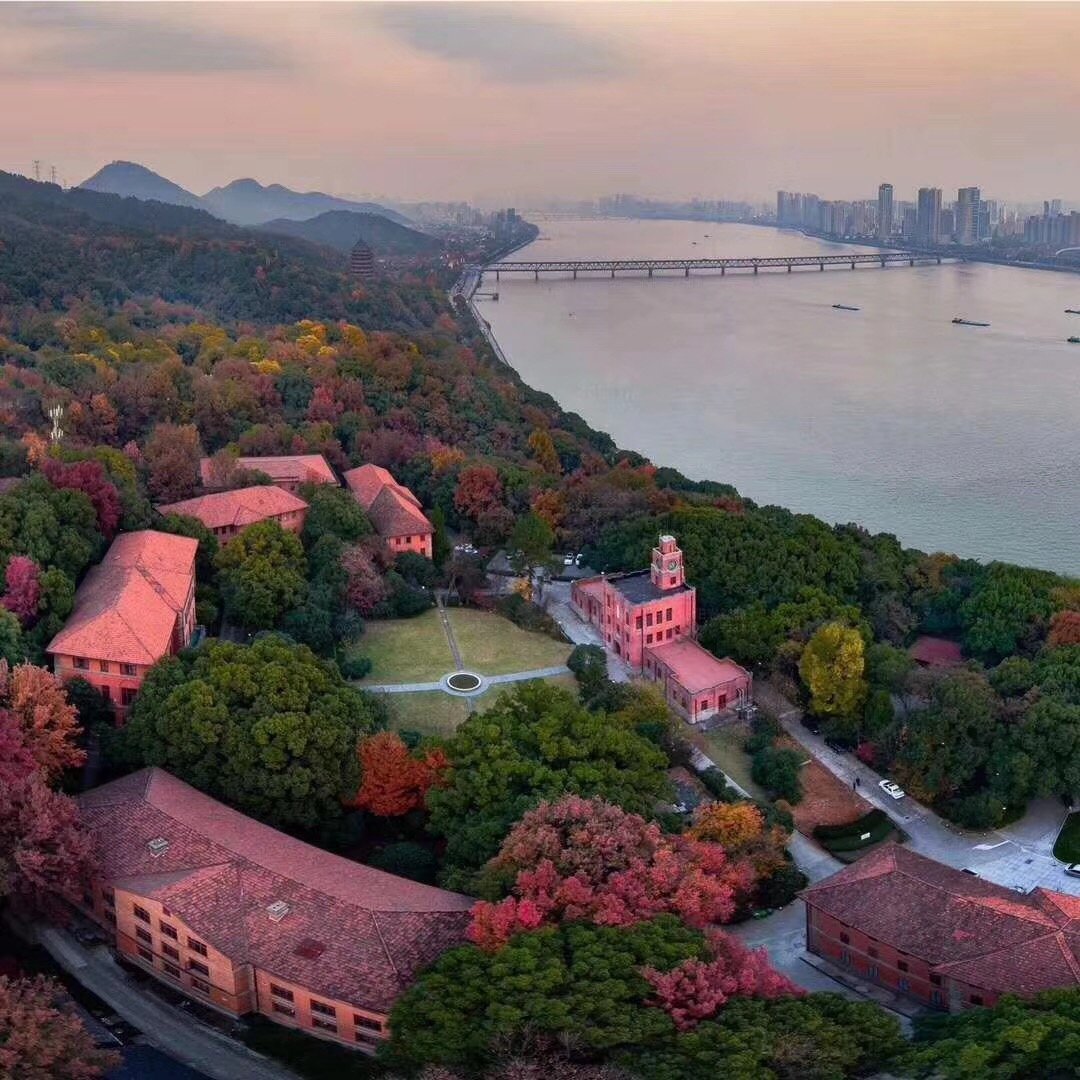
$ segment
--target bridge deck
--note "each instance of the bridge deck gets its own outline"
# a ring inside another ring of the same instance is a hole
[[[635,259],[605,260],[601,259],[532,261],[526,260],[505,260],[488,264],[483,270],[497,273],[564,273],[593,272],[646,271],[651,275],[655,271],[681,271],[717,269],[745,269],[811,267],[822,268],[833,265],[877,265],[882,266],[893,263],[942,262],[942,256],[906,251],[844,253],[841,254],[785,256],[669,259]]]

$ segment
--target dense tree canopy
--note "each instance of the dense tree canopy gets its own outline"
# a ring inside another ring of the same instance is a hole
[[[287,612],[299,606],[305,595],[307,562],[301,542],[295,534],[284,529],[274,520],[266,520],[250,526],[222,547],[216,561],[226,614],[242,626],[252,629],[267,629],[276,627]]]
[[[318,659],[310,650],[270,635],[248,647],[212,640],[195,653],[167,659],[152,668],[135,702],[126,726],[116,737],[118,755],[133,766],[160,765],[200,789],[262,820],[279,825],[310,827],[339,816],[342,802],[354,798],[359,784],[357,742],[382,724],[381,708],[372,698],[346,686],[334,665]]]

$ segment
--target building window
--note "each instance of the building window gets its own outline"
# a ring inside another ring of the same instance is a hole
[[[382,1040],[375,1036],[362,1032],[356,1032],[355,1035],[356,1041],[371,1046],[379,1046]]]
[[[127,676],[135,676],[137,672],[137,669],[136,665],[128,663],[122,663],[120,666],[121,674]]]
[[[181,976],[180,968],[173,964],[172,963],[164,962],[162,966],[164,972],[173,978],[179,980]]]
[[[293,1006],[276,1001],[272,1003],[272,1010],[276,1013],[292,1017],[295,1016],[295,1010]]]
[[[638,615],[635,620],[635,629],[640,630],[643,628],[643,621],[642,616]]]
[[[210,992],[210,984],[198,978],[191,978],[190,983],[191,988],[197,991],[208,995]]]
[[[133,907],[133,911],[135,918],[140,920],[149,924],[151,920],[150,914],[147,910],[136,904]]]
[[[929,977],[931,984],[937,986],[941,986],[941,977],[939,974],[931,973]]]
[[[163,944],[162,947],[162,953],[166,956],[175,961],[179,961],[180,955],[178,950],[171,946]]]
[[[165,936],[173,940],[178,940],[177,930],[169,924],[163,922],[159,922],[159,931]]]
[[[104,888],[101,893],[102,899],[107,905],[114,906],[115,904],[115,894],[113,888]]]
[[[868,949],[868,953],[869,957],[874,958],[878,958],[878,952],[876,948],[871,945]]]
[[[906,972],[909,970],[909,966],[907,962],[900,959],[897,963],[898,970],[902,972]]]
[[[840,939],[841,943],[846,944],[850,944],[850,936],[846,933],[842,932],[840,935]]]
[[[850,965],[852,958],[850,950],[844,948],[841,952],[841,962],[845,965]]]
[[[983,997],[980,995],[974,994],[969,997],[970,1004],[977,1006],[983,1005]]]
[[[148,931],[141,927],[136,927],[136,935],[137,939],[147,944],[152,944],[152,936]]]
[[[313,1016],[311,1020],[312,1026],[336,1034],[337,1032],[337,1026],[334,1021],[322,1019],[317,1016]]]
[[[188,948],[200,955],[207,956],[207,946],[200,941],[189,936],[187,942]]]
[[[311,998],[310,1007],[312,1012],[332,1017],[336,1017],[336,1008]]]
[[[139,956],[145,961],[152,964],[153,962],[153,955],[152,951],[144,946],[140,946],[138,949]]]
[[[932,1004],[939,1006],[942,1004],[942,995],[940,990],[933,990],[931,994],[931,1000]]]
[[[289,1002],[294,1001],[294,995],[292,991],[272,983],[270,985],[270,994]]]
[[[110,669],[109,661],[101,660],[99,663],[99,668],[102,673],[109,673]]]
[[[908,992],[910,988],[909,980],[905,978],[901,978],[898,983],[899,990],[902,992]]]
[[[653,614],[650,612],[646,614],[646,626],[653,626]]]
[[[650,633],[646,635],[646,644],[653,644],[653,634]]]
[[[116,916],[114,911],[107,910],[104,917],[109,924],[115,927],[116,925]]]
[[[382,1023],[372,1018],[354,1014],[354,1022],[357,1027],[364,1028],[369,1030],[378,1031],[382,1031]]]
[[[666,621],[672,621],[673,617],[673,609],[670,607],[666,609]]]
[[[875,979],[878,977],[878,969],[877,965],[872,965],[868,971],[869,977]]]
[[[205,977],[209,977],[209,970],[208,966],[198,961],[190,960],[189,958],[187,965],[189,971]]]
[[[89,661],[87,658],[79,657],[75,657],[73,662],[76,669],[81,670],[89,670]]]
[[[124,707],[130,706],[134,700],[137,692],[136,689],[125,687],[121,689],[121,702]]]

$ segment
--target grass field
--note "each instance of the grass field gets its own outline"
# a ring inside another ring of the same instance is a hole
[[[1080,812],[1073,812],[1067,817],[1054,844],[1053,853],[1056,858],[1066,863],[1080,863]]]
[[[756,798],[765,798],[765,792],[753,780],[751,774],[751,759],[744,749],[744,745],[749,733],[746,725],[742,723],[734,723],[717,728],[710,732],[700,734],[694,733],[693,741],[701,746],[703,752],[713,760],[719,768],[738,784]]]
[[[525,631],[497,614],[461,608],[448,609],[451,626],[466,668],[485,675],[494,675],[564,665],[571,649],[570,643],[556,641],[544,634]]]

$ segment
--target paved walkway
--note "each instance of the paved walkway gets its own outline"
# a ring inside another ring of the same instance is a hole
[[[581,619],[574,610],[570,602],[570,593],[571,583],[564,581],[551,581],[546,588],[544,609],[557,623],[563,632],[575,645],[582,644],[604,646],[602,637],[595,627]],[[617,682],[628,682],[636,673],[622,661],[608,652],[608,674],[611,680]]]
[[[491,676],[481,675],[483,686],[477,693],[482,693],[488,686],[540,679],[567,674],[570,674],[570,669],[564,665]],[[435,682],[425,682],[394,684],[368,685],[361,683],[354,684],[365,690],[393,694],[438,691],[446,692],[444,682],[440,680]],[[455,694],[451,695],[464,697],[467,695]]]
[[[213,1080],[297,1080],[296,1075],[282,1066],[250,1051],[246,1047],[196,1020],[193,1016],[163,1002],[132,981],[115,961],[105,945],[87,949],[60,928],[41,928],[39,940],[60,966],[114,1010],[123,1019],[142,1033],[150,1044]]]

